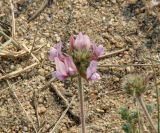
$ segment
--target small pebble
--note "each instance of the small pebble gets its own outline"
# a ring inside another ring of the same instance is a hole
[[[130,73],[134,72],[134,67],[132,66],[128,66],[127,68],[126,66],[126,70],[129,74]]]
[[[116,4],[116,0],[112,0],[110,1],[114,4]]]
[[[38,106],[37,110],[39,114],[41,114],[45,113],[47,109],[43,106]]]
[[[14,70],[15,68],[15,66],[13,64],[10,66],[11,70]]]
[[[41,76],[45,76],[45,70],[41,68],[38,70],[38,72]]]
[[[23,131],[27,132],[28,130],[28,129],[25,125],[23,128]]]
[[[98,108],[95,110],[99,113],[104,113],[104,110]]]

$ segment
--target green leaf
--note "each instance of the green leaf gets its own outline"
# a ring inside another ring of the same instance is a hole
[[[129,123],[125,123],[124,125],[123,123],[122,129],[127,133],[131,133],[131,124]]]
[[[114,133],[118,133],[120,132],[116,130],[114,131],[112,132]]]
[[[151,114],[153,112],[154,106],[153,104],[147,104],[146,107],[149,113]]]
[[[126,107],[121,107],[119,113],[121,114],[121,118],[124,120],[128,120],[129,113],[129,109]]]

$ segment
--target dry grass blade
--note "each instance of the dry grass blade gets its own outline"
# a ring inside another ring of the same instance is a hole
[[[35,63],[22,69],[20,69],[16,71],[14,71],[10,73],[0,77],[0,80],[5,79],[13,78],[14,77],[23,72],[29,70],[27,69],[31,69],[31,68],[36,66],[37,65],[39,64],[37,63]]]
[[[0,49],[2,49],[6,46],[12,42],[12,40],[10,38],[9,40],[5,42],[2,44],[1,43]]]
[[[39,65],[39,61],[35,55],[33,54],[32,53],[27,47],[25,44],[21,44],[24,48],[24,49],[30,53],[31,55],[37,62]]]
[[[11,40],[13,44],[13,46],[14,44],[17,49],[21,49],[20,45],[12,38],[7,35],[2,31],[0,31],[0,35],[1,35],[7,40]]]
[[[28,52],[23,50],[16,52],[12,51],[8,51],[5,50],[1,51],[0,56],[4,58],[18,58],[26,56],[28,53]]]
[[[33,67],[34,67],[39,64],[39,61],[34,54],[32,54],[28,48],[27,48],[25,44],[22,44],[22,46],[25,50],[24,52],[23,50],[19,52],[15,52],[3,51],[5,50],[1,51],[0,56],[5,57],[15,57],[15,58],[20,56],[24,56],[25,54],[30,53],[32,57],[33,57],[36,62],[37,63],[34,63],[22,69],[17,70],[5,75],[0,77],[0,80],[5,79],[11,78],[14,77],[19,74]],[[3,35],[5,38],[10,40],[13,44],[15,43],[18,48],[22,48],[18,45],[19,44],[15,42],[12,38],[7,36],[4,32],[0,31],[0,35]]]

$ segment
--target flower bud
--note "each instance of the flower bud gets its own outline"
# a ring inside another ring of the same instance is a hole
[[[126,92],[128,94],[134,96],[134,95],[138,96],[145,92],[145,91],[147,88],[148,77],[147,79],[146,77],[148,76],[137,75],[137,74],[135,75],[129,75],[125,77],[123,83],[122,82],[122,87]]]

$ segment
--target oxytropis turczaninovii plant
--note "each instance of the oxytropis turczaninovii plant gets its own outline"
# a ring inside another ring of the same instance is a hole
[[[127,122],[123,124],[122,129],[127,133],[139,133],[137,132],[138,130],[137,126],[138,122],[138,115],[139,115],[137,110],[132,110],[127,107],[121,107],[120,110],[119,114],[120,113],[121,114],[121,118]]]
[[[90,38],[86,35],[81,33],[80,32],[76,38],[75,39],[72,35],[70,38],[70,47],[67,53],[62,53],[61,49],[62,45],[62,42],[57,43],[55,47],[50,50],[50,54],[49,56],[50,60],[55,62],[56,67],[56,71],[53,72],[52,75],[60,80],[64,80],[69,77],[78,76],[79,86],[80,101],[80,105],[81,111],[80,109],[81,115],[82,133],[85,133],[85,122],[84,103],[83,88],[82,81],[82,77],[88,81],[92,80],[96,80],[100,79],[100,75],[97,72],[97,61],[98,57],[102,55],[104,53],[104,49],[102,45],[97,46],[94,42],[91,42]]]
[[[157,133],[157,130],[154,123],[153,122],[149,113],[144,102],[143,97],[143,93],[147,90],[148,82],[148,78],[149,80],[148,76],[140,75],[136,74],[134,75],[129,75],[124,78],[124,82],[122,83],[122,87],[125,91],[128,94],[136,98],[136,99],[139,103],[143,110],[145,114],[147,119],[148,119],[148,121],[150,124],[154,132],[155,133]]]

